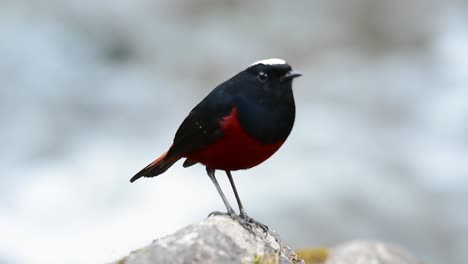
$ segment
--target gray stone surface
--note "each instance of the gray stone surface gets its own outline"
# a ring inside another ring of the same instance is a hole
[[[407,252],[399,246],[378,241],[353,241],[331,248],[329,251],[329,257],[325,263],[328,264],[422,264]]]
[[[258,264],[291,264],[304,263],[288,246],[283,243],[277,234],[271,231],[267,234],[258,228],[251,233],[245,229],[237,222],[226,216],[212,216],[197,224],[188,226],[170,235],[158,239],[146,247],[133,251],[127,256],[111,264],[149,264],[160,263],[189,264],[242,263],[249,264],[253,263]],[[352,241],[343,244],[319,251],[313,249],[309,252],[325,252],[324,258],[319,258],[313,253],[305,255],[301,254],[309,263],[324,264],[423,264],[399,246],[378,241]]]
[[[235,221],[228,217],[224,216],[212,216],[198,224],[188,226],[168,236],[156,240],[151,244],[141,249],[132,252],[126,257],[113,263],[116,264],[137,264],[170,263],[202,263],[206,264],[215,263],[295,263],[303,263],[295,254],[291,249],[282,242],[276,233],[270,231],[267,236],[260,228],[255,230],[255,235],[249,232]]]

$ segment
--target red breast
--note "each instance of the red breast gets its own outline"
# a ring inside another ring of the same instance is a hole
[[[247,134],[239,122],[237,108],[233,108],[230,114],[219,123],[224,133],[223,137],[211,144],[200,150],[189,153],[184,157],[186,157],[191,160],[197,161],[210,168],[225,170],[235,170],[251,168],[263,162],[276,152],[285,141],[279,141],[272,144],[264,144],[256,140]]]

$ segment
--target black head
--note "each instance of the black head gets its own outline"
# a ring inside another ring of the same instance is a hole
[[[294,72],[289,64],[287,64],[285,60],[272,58],[258,61],[250,65],[246,70],[251,77],[255,77],[258,84],[267,86],[273,84],[285,84],[290,83],[293,79],[302,75],[298,72]]]
[[[295,106],[292,88],[292,80],[297,77],[301,76],[301,74],[292,70],[291,66],[281,59],[267,59],[253,63],[245,70],[239,74],[241,80],[242,86],[241,98],[238,103],[239,119],[245,130],[254,138],[264,143],[271,143],[286,139],[290,132],[294,123],[295,115]]]

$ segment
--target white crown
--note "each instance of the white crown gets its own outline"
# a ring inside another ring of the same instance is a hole
[[[275,65],[288,64],[284,60],[276,58],[269,58],[271,59],[266,59],[257,61],[251,64],[250,66],[253,66],[258,64],[271,65]]]

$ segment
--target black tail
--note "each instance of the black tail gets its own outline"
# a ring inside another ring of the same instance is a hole
[[[170,168],[173,164],[179,160],[179,158],[169,158],[168,160],[167,156],[166,158],[167,152],[148,165],[136,174],[130,179],[130,182],[133,182],[142,177],[154,177],[159,175],[163,173]]]

